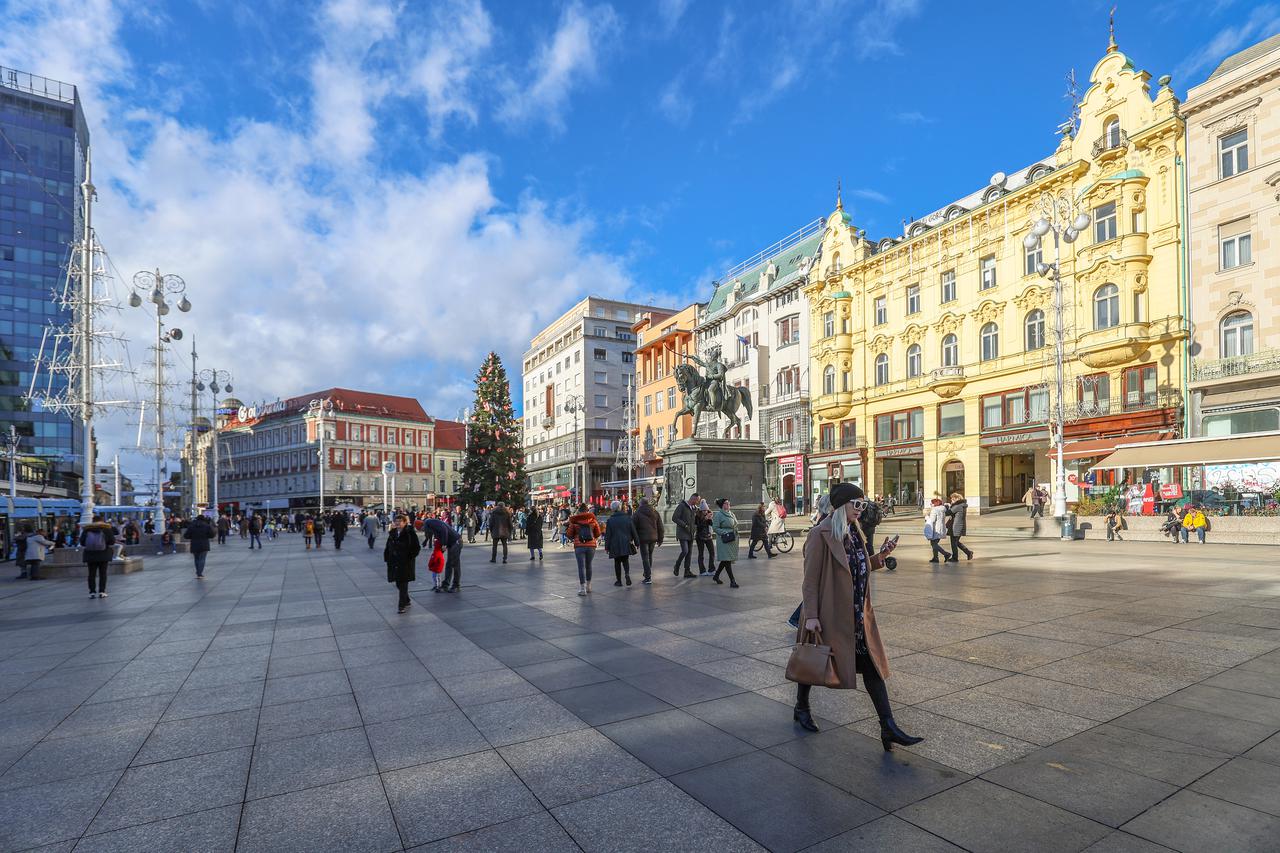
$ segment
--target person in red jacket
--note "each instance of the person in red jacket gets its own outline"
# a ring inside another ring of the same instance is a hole
[[[592,562],[602,531],[597,519],[586,503],[581,503],[576,513],[569,518],[566,533],[574,548],[580,587],[577,595],[584,596],[591,592]]]

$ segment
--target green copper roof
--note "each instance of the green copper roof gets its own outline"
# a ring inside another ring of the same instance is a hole
[[[732,280],[719,282],[707,306],[706,317],[712,317],[725,309],[735,281],[740,281],[742,286],[740,298],[746,298],[759,292],[760,277],[771,262],[777,268],[777,275],[770,287],[771,290],[789,284],[800,277],[800,264],[803,259],[812,257],[817,251],[822,241],[822,233],[817,233],[765,260],[759,264],[741,273]]]

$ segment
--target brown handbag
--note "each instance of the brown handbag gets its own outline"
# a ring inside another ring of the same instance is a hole
[[[800,642],[794,645],[786,667],[785,675],[786,679],[801,684],[834,688],[840,687],[840,681],[836,671],[834,657],[830,646],[824,644],[820,632],[814,631],[803,631]]]

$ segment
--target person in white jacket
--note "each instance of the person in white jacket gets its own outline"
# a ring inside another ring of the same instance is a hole
[[[931,545],[932,551],[931,563],[938,563],[940,557],[944,560],[951,560],[951,555],[939,545],[940,541],[946,534],[946,508],[941,499],[936,496],[924,510],[925,525],[924,532]]]
[[[26,538],[26,577],[33,581],[39,579],[38,574],[41,563],[46,559],[48,550],[54,548],[54,543],[45,537],[42,530],[33,532],[28,531]]]

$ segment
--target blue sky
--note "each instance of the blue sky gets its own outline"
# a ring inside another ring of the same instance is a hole
[[[1066,108],[1064,75],[1074,67],[1082,85],[1106,46],[1109,2],[968,4],[905,0],[712,3],[702,0],[588,2],[364,0],[154,3],[131,0],[0,0],[0,63],[80,84],[96,145],[100,233],[119,270],[161,267],[184,275],[197,307],[187,321],[207,365],[232,366],[244,398],[266,399],[335,384],[417,395],[432,413],[449,417],[469,401],[471,376],[486,350],[496,348],[514,372],[530,335],[588,290],[678,306],[703,297],[717,272],[832,209],[837,179],[857,223],[876,238],[979,187],[996,170],[1012,170],[1049,155]],[[1116,29],[1121,48],[1154,78],[1169,72],[1180,96],[1225,55],[1280,31],[1280,4],[1167,1],[1119,8]],[[120,319],[135,340],[145,339],[145,317]]]

